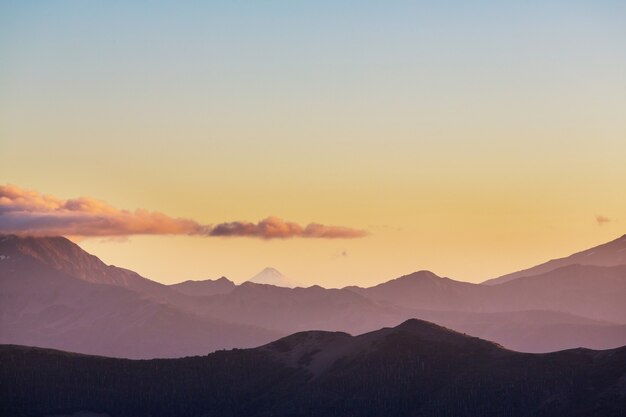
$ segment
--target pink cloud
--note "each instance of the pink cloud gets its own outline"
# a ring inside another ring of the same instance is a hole
[[[367,236],[367,232],[360,230],[337,226],[328,226],[315,223],[311,223],[304,227],[292,222],[288,222],[276,217],[269,217],[256,223],[244,222],[232,222],[219,224],[212,228],[210,234],[213,236],[252,236],[265,239],[280,238],[302,237],[307,238],[355,238]]]
[[[315,223],[311,223],[304,227],[275,217],[269,217],[256,223],[244,222],[232,222],[213,225],[205,225],[191,219],[174,218],[162,213],[143,209],[138,209],[133,211],[117,209],[102,201],[86,197],[65,200],[10,185],[0,186],[0,232],[33,235],[57,235],[90,237],[101,236],[158,235],[189,235],[253,237],[267,239],[299,237],[308,238],[354,238],[366,236],[367,232],[340,226],[327,226]]]

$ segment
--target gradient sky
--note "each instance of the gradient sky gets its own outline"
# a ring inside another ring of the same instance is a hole
[[[290,1],[165,2],[7,1],[0,3],[0,182],[62,198],[93,197],[121,209],[145,208],[207,224],[278,216],[304,225],[313,222],[368,230],[369,236],[356,239],[298,239],[272,240],[186,236],[132,236],[127,239],[87,238],[80,245],[103,260],[166,283],[226,275],[238,282],[271,265],[303,283],[330,286],[372,284],[423,268],[461,280],[480,281],[614,239],[626,231],[626,3],[622,1],[503,1],[453,2]]]

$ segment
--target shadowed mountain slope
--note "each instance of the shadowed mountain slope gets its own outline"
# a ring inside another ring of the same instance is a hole
[[[259,348],[217,352],[207,356],[167,360],[134,361],[88,356],[21,346],[0,346],[0,386],[12,388],[0,390],[0,414],[18,417],[69,414],[80,411],[104,413],[112,417],[249,416],[403,416],[507,416],[511,417],[550,416],[613,417],[626,413],[626,348],[605,351],[575,350],[544,354],[524,354],[506,350],[490,342],[460,334],[424,321],[410,320],[400,325],[353,337],[344,333],[304,332],[292,335]]]
[[[0,235],[0,252],[6,259],[0,266],[9,266],[16,262],[30,262],[34,261],[79,280],[97,284],[113,285],[125,288],[159,300],[174,303],[184,303],[185,297],[167,286],[143,277],[133,271],[103,263],[99,258],[88,253],[65,237],[20,237],[13,235]]]
[[[45,256],[25,250],[22,245],[12,246],[7,240],[0,242],[0,250],[4,257],[0,264],[0,342],[25,344],[57,348],[87,353],[136,358],[171,357],[205,353],[222,348],[253,346],[276,337],[279,333],[199,315],[179,309],[175,305],[161,302],[152,295],[132,290],[127,285],[103,284],[69,275],[66,271],[79,274],[89,268],[67,267],[52,268],[49,264],[59,265],[63,257],[51,257],[54,252],[46,248]],[[86,262],[94,262],[87,257]],[[84,254],[78,253],[79,259]]]

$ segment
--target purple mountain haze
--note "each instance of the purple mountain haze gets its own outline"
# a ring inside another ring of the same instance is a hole
[[[327,289],[317,286],[306,288],[289,288],[247,282],[238,286],[227,279],[193,281],[167,286],[140,276],[132,271],[105,264],[63,237],[20,237],[0,235],[0,343],[32,345],[100,355],[135,358],[172,357],[203,354],[219,349],[257,346],[296,331],[313,330],[340,331],[355,334],[396,325],[411,317],[428,320],[455,330],[491,340],[511,349],[530,352],[542,352],[579,347],[605,349],[626,345],[626,264],[606,265],[553,264],[554,268],[523,276],[495,285],[474,284],[440,277],[428,271],[419,271],[366,289],[354,286],[338,289]],[[621,253],[618,245],[625,241],[624,237],[595,249],[596,259],[620,260],[597,252]]]

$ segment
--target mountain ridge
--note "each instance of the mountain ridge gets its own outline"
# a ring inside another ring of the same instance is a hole
[[[524,277],[499,285],[484,285],[457,281],[422,270],[367,288],[352,286],[339,289],[326,289],[319,286],[291,288],[248,282],[236,285],[227,279],[192,281],[166,286],[155,282],[144,291],[145,278],[132,279],[142,285],[108,279],[119,277],[120,269],[106,265],[64,238],[25,238],[11,251],[5,235],[0,241],[0,343],[32,343],[84,352],[136,357],[173,357],[228,347],[247,347],[266,342],[277,336],[310,329],[363,333],[414,317],[426,319],[456,330],[493,340],[509,348],[531,352],[543,352],[583,346],[604,349],[626,344],[626,270],[623,266],[607,267],[570,265],[536,276]],[[70,249],[63,253],[44,247],[46,242]],[[176,337],[184,341],[180,350],[172,340]],[[77,269],[83,277],[70,276]],[[91,270],[99,272],[93,276],[84,276]],[[79,258],[72,269],[72,256]],[[192,285],[187,291],[180,286]],[[87,343],[91,338],[99,343]]]
[[[60,236],[50,237],[34,237],[28,236],[24,237],[13,235],[0,236],[0,252],[7,256],[17,257],[26,256],[35,259],[52,268],[84,281],[94,283],[120,286],[140,293],[149,295],[163,301],[168,301],[172,298],[179,298],[179,293],[171,290],[165,285],[144,277],[133,271],[112,265],[107,265],[94,255],[90,254],[68,239]]]
[[[519,278],[537,275],[554,270],[560,267],[575,264],[583,265],[612,266],[622,265],[626,264],[626,234],[625,234],[613,240],[575,253],[565,257],[553,259],[535,266],[484,281],[480,284],[487,285],[495,285],[507,282]]]
[[[257,417],[272,415],[276,417],[414,415],[433,417],[442,415],[500,417],[557,416],[618,417],[626,410],[626,347],[604,351],[577,349],[544,354],[530,354],[511,351],[488,341],[466,335],[420,320],[408,320],[398,325],[355,336],[339,332],[310,331],[293,334],[257,348],[220,351],[205,356],[141,361],[90,356],[22,346],[0,345],[0,386],[11,384],[12,390],[0,390],[0,414],[18,417],[33,415],[73,414],[78,411],[104,413],[112,417],[144,417],[204,416]]]
[[[181,310],[175,304],[165,303],[151,292],[145,293],[126,286],[88,281],[72,275],[61,269],[51,267],[49,259],[30,256],[18,246],[11,250],[10,241],[0,239],[0,253],[8,257],[0,262],[0,343],[32,344],[82,352],[122,357],[145,358],[182,356],[194,353],[202,353],[225,347],[252,346],[263,340],[268,341],[282,333],[206,316],[202,317],[188,310]],[[189,298],[165,287],[185,300]],[[179,297],[167,297],[171,301]]]
[[[207,296],[219,294],[226,294],[232,291],[237,286],[234,282],[223,276],[214,280],[210,279],[200,280],[188,280],[168,286],[183,294],[191,296]]]

